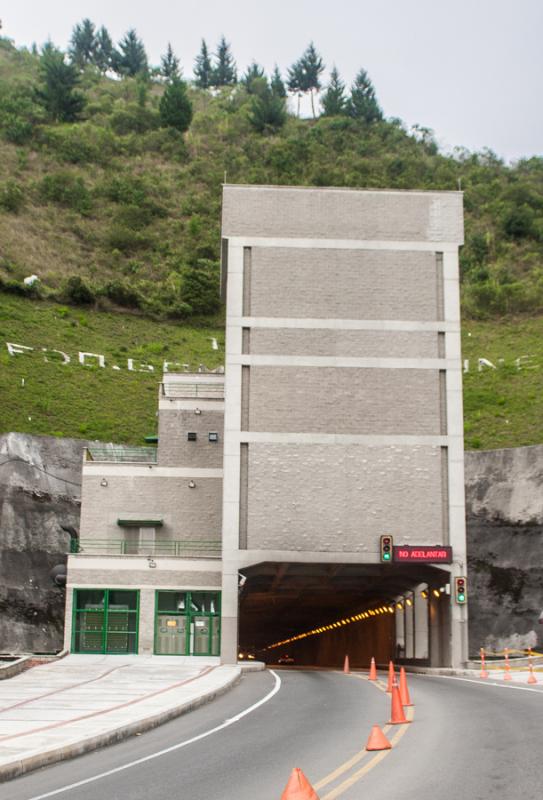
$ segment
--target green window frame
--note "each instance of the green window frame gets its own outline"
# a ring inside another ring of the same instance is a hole
[[[139,590],[120,588],[100,588],[82,587],[73,589],[72,632],[72,652],[86,654],[105,654],[118,655],[137,654],[139,642],[139,618],[140,596]],[[95,596],[95,603],[91,597],[93,592]]]
[[[159,652],[159,631],[158,620],[160,615],[177,616],[182,616],[186,617],[184,653],[179,655],[212,656],[219,656],[221,641],[221,591],[176,589],[178,590],[155,590],[154,655],[172,655]],[[160,598],[167,595],[180,595],[184,597],[184,604],[182,609],[161,608]],[[204,651],[200,646],[204,640],[201,636],[196,639],[199,622],[207,622],[208,626],[207,637],[207,646]],[[194,647],[197,640],[199,647]]]

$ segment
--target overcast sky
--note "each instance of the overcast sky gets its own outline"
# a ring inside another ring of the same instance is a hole
[[[488,147],[508,160],[543,154],[543,0],[457,0],[453,3],[434,0],[277,0],[269,4],[252,0],[14,0],[9,1],[2,11],[3,33],[20,45],[41,44],[49,37],[59,46],[66,48],[73,25],[85,17],[107,27],[116,41],[132,26],[144,40],[151,62],[157,64],[169,40],[181,60],[186,77],[191,77],[194,58],[203,36],[212,50],[223,32],[231,46],[239,68],[244,69],[254,58],[271,71],[276,61],[283,73],[313,39],[328,68],[334,63],[349,84],[361,66],[369,72],[386,116],[399,117],[409,125],[418,124],[432,128],[444,149],[462,145],[473,151]]]

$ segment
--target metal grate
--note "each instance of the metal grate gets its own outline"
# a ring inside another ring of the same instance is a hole
[[[156,463],[157,459],[157,448],[151,447],[100,447],[92,446],[87,448],[86,453],[86,461],[123,463],[128,462],[135,463]]]

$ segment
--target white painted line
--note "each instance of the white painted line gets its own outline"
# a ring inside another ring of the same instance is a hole
[[[483,679],[474,679],[454,676],[438,675],[434,675],[419,673],[411,673],[411,675],[418,677],[424,677],[453,680],[474,683],[478,685],[489,686],[505,689],[513,689],[538,693],[543,695],[543,691],[531,687],[514,685],[506,683],[501,683],[489,682]]]
[[[274,676],[275,682],[274,688],[263,698],[238,714],[219,725],[203,733],[172,746],[156,752],[123,765],[104,772],[91,777],[28,799],[30,800],[42,800],[74,789],[128,769],[185,747],[222,730],[237,722],[270,700],[279,690],[281,686],[281,680],[278,674],[274,671],[270,669],[270,673]]]

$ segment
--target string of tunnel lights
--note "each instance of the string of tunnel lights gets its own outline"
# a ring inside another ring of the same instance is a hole
[[[393,614],[396,610],[403,611],[406,606],[412,606],[414,601],[410,598],[406,598],[405,602],[399,601],[373,608],[352,616],[344,618],[296,635],[269,645],[264,649],[269,650],[289,644],[312,636],[321,635],[330,631],[335,630],[351,624],[379,616],[385,614]],[[446,589],[431,589],[432,595],[436,598],[440,598]],[[428,599],[430,590],[422,590],[420,596],[424,599]]]

